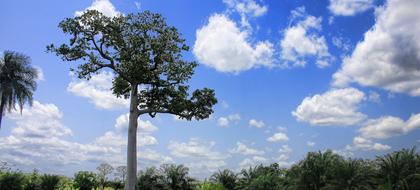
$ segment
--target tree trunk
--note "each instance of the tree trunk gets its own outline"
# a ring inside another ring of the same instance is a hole
[[[1,128],[2,119],[4,111],[5,101],[3,98],[3,95],[1,99],[0,102],[1,100],[0,105],[0,130]]]
[[[138,125],[137,121],[138,117],[137,102],[138,101],[137,86],[132,86],[131,89],[130,104],[129,123],[128,132],[127,155],[127,179],[125,187],[125,190],[135,190],[137,174],[137,125]]]

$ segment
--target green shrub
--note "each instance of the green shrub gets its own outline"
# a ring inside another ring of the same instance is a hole
[[[25,188],[23,189],[28,190],[42,190],[41,185],[41,179],[40,175],[39,175],[37,170],[34,170],[32,173],[27,175],[26,178],[27,178]]]
[[[81,171],[75,174],[74,184],[73,184],[75,188],[77,188],[80,190],[92,190],[97,185],[96,180],[96,176],[94,173],[86,171]]]
[[[8,172],[0,174],[0,190],[24,190],[25,181],[25,177],[22,173],[18,172]]]
[[[59,176],[55,175],[44,174],[41,178],[41,184],[42,190],[54,190],[58,189],[58,185],[60,180]]]
[[[227,190],[222,184],[218,183],[214,183],[206,181],[199,185],[198,186],[196,189],[197,190]]]

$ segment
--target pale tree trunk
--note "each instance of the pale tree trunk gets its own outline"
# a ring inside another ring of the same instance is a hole
[[[137,121],[138,117],[137,102],[138,101],[137,86],[132,86],[131,89],[130,103],[129,124],[128,132],[127,155],[127,179],[125,187],[125,190],[135,190],[137,173],[137,127],[138,123]]]

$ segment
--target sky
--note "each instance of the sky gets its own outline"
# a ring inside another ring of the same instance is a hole
[[[65,18],[77,16],[90,9],[95,9],[110,17],[149,10],[164,15],[168,24],[177,28],[191,50],[184,54],[184,59],[197,61],[199,65],[189,83],[192,89],[207,87],[215,90],[218,101],[210,118],[200,121],[184,121],[170,115],[158,115],[154,119],[144,115],[139,118],[138,135],[138,168],[142,168],[164,164],[183,164],[189,167],[191,176],[203,178],[218,170],[227,168],[236,171],[251,165],[277,163],[283,167],[288,167],[304,158],[307,152],[329,149],[346,157],[369,158],[418,145],[420,141],[420,44],[420,1],[416,0],[277,0],[182,0],[174,1],[152,0],[78,0],[50,0],[40,1],[11,0],[0,2],[0,51],[11,50],[23,53],[31,57],[32,64],[40,73],[32,107],[26,106],[22,112],[7,113],[0,132],[0,160],[10,163],[16,170],[29,171],[36,168],[43,172],[72,176],[74,172],[82,170],[95,171],[98,165],[105,162],[117,167],[126,163],[126,141],[128,121],[128,101],[114,97],[110,91],[113,74],[107,71],[100,72],[89,81],[77,79],[69,70],[79,62],[64,62],[53,54],[46,52],[46,45],[66,43],[69,39],[58,27],[58,23]]]

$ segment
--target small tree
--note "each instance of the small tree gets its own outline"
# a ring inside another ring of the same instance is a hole
[[[98,182],[101,189],[103,190],[105,185],[107,181],[107,176],[112,173],[114,169],[110,164],[106,163],[102,163],[97,167],[98,173]]]
[[[125,166],[118,166],[115,170],[115,175],[123,182],[125,182],[126,178],[125,180],[127,172],[127,167]]]
[[[36,89],[37,85],[36,82],[37,74],[37,70],[30,66],[30,58],[27,56],[16,52],[10,51],[4,51],[0,60],[0,129],[1,125],[2,117],[7,110],[9,112],[15,109],[16,104],[18,104],[21,112],[26,101],[32,106],[33,97],[33,93]]]
[[[208,118],[213,111],[212,106],[217,103],[214,91],[206,88],[194,91],[190,97],[189,92],[189,87],[186,83],[193,75],[196,62],[182,60],[182,51],[188,51],[189,47],[185,44],[185,40],[181,38],[176,28],[168,26],[164,18],[160,15],[147,11],[137,14],[120,15],[112,18],[108,17],[97,11],[91,10],[78,17],[64,19],[59,25],[63,32],[71,36],[69,44],[63,44],[59,46],[49,45],[46,50],[54,53],[66,61],[73,61],[80,60],[84,62],[73,70],[80,78],[88,80],[93,74],[105,69],[113,71],[115,75],[112,90],[116,96],[130,98],[129,121],[127,151],[127,190],[134,190],[136,182],[137,162],[137,120],[140,115],[147,114],[154,118],[158,112],[176,115],[181,118],[189,120],[194,118],[198,120]]]
[[[41,178],[41,189],[44,190],[53,190],[57,189],[59,184],[60,178],[59,176],[55,175],[44,174]]]
[[[81,190],[92,190],[96,185],[96,177],[94,173],[86,171],[81,171],[75,174],[74,183],[74,188]]]

